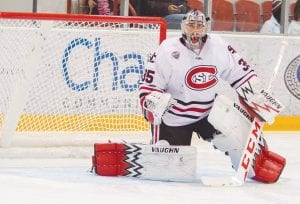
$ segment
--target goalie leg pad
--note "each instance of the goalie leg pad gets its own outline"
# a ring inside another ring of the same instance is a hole
[[[218,134],[214,134],[214,140],[213,138],[212,142],[215,148],[223,152],[229,152],[230,150],[241,149],[243,144],[239,139],[239,138],[227,136],[221,133],[216,133]]]
[[[100,143],[94,145],[93,165],[96,174],[104,176],[122,176],[137,177],[145,179],[173,181],[193,181],[196,177],[197,152],[196,147],[188,146],[170,146],[163,143],[163,146],[155,145],[132,144],[128,143]]]
[[[251,126],[252,117],[248,113],[237,100],[235,103],[223,95],[218,95],[214,103],[214,105],[208,117],[208,121],[218,130],[223,134],[215,134],[212,141],[214,146],[221,151],[225,152],[238,149],[242,150],[245,144],[249,130]],[[228,120],[224,120],[225,117]]]
[[[239,102],[233,102],[222,95],[218,95],[208,118],[209,121],[213,126],[224,134],[215,135],[212,141],[213,145],[218,149],[224,152],[228,152],[234,169],[237,170],[243,153],[243,147],[246,141],[249,129],[251,128],[251,117]],[[253,168],[250,167],[248,177],[252,178],[255,180],[266,183],[272,183],[277,181],[286,163],[285,158],[268,150],[267,145],[262,135],[260,135],[257,142],[258,144],[255,150],[255,156],[253,159]],[[224,120],[224,118],[228,118],[228,120]]]

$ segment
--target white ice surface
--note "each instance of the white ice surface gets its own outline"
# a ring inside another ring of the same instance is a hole
[[[244,185],[240,187],[204,187],[199,179],[203,175],[229,175],[233,173],[230,167],[229,159],[222,154],[211,147],[210,143],[204,142],[198,142],[195,144],[198,149],[198,179],[193,183],[166,182],[158,181],[141,180],[133,178],[121,177],[105,177],[97,176],[89,172],[91,165],[91,159],[87,157],[79,158],[72,157],[72,151],[92,152],[92,148],[81,150],[79,147],[65,154],[71,157],[46,159],[48,158],[39,158],[38,153],[42,155],[50,149],[45,148],[27,149],[32,156],[21,156],[21,150],[25,155],[27,150],[13,149],[9,151],[0,148],[0,203],[3,204],[75,204],[86,204],[90,203],[105,204],[119,204],[123,203],[138,204],[160,204],[164,203],[181,204],[221,204],[227,203],[250,204],[274,204],[278,203],[287,204],[295,204],[300,203],[300,133],[291,134],[281,133],[272,134],[268,133],[266,137],[271,150],[280,154],[287,158],[287,165],[279,181],[274,184],[262,184],[250,180]],[[62,149],[51,149],[53,151],[70,151]],[[12,151],[19,155],[11,156]],[[7,158],[4,157],[7,152]]]

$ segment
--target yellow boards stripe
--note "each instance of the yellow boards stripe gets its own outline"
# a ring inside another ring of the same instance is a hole
[[[23,115],[17,127],[17,131],[145,131],[149,130],[149,125],[142,116],[138,115]]]
[[[277,118],[276,116],[275,122],[271,125],[266,124],[264,127],[264,130],[267,131],[300,131],[300,116],[278,116]]]
[[[22,115],[20,120],[18,124],[17,131],[145,131],[149,130],[149,125],[147,121],[142,116],[138,115]],[[265,124],[264,131],[300,131],[300,116],[278,116],[272,125]],[[0,128],[3,122],[3,115],[0,115]]]

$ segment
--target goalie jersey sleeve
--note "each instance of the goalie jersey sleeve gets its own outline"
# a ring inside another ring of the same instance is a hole
[[[149,59],[139,87],[140,104],[144,108],[145,97],[153,91],[170,93],[176,102],[163,116],[164,123],[170,126],[179,126],[191,124],[200,120],[208,115],[211,108],[212,108],[215,96],[220,88],[220,81],[225,80],[235,89],[255,75],[255,73],[244,59],[238,54],[234,48],[217,35],[209,34],[200,54],[196,54],[186,47],[181,38],[169,38],[162,43],[159,48]]]

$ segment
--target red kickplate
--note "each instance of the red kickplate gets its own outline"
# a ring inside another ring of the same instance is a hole
[[[267,183],[272,183],[276,182],[279,178],[284,168],[286,163],[286,159],[283,157],[273,152],[269,151],[262,151],[262,152],[258,160],[255,161],[255,162],[254,168],[256,176],[252,179],[262,182]]]
[[[98,174],[104,176],[111,176],[126,175],[129,173],[125,170],[131,166],[129,164],[125,162],[126,156],[126,152],[127,146],[123,144],[117,143],[107,143],[101,144],[97,143],[99,144],[94,144],[94,150],[95,156],[94,154],[95,172]]]
[[[126,145],[119,143],[97,143],[95,144],[94,145],[94,150],[95,152],[102,151],[118,151],[116,150],[122,151],[127,149]]]

